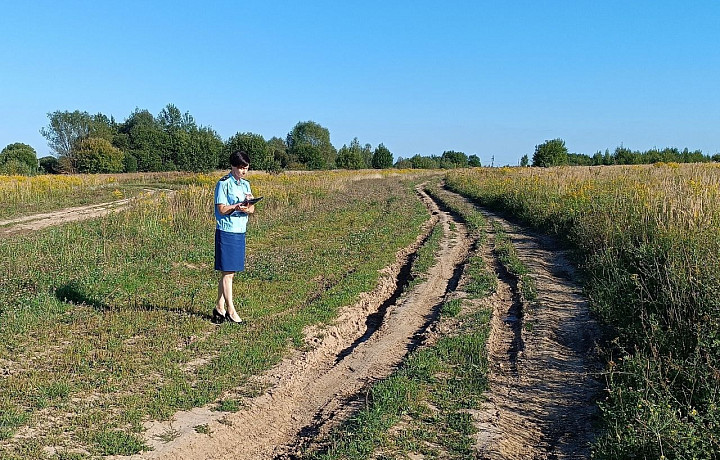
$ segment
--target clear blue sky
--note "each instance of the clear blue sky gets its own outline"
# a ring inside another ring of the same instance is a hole
[[[196,123],[214,128],[225,140],[239,131],[284,137],[298,121],[314,120],[330,130],[332,143],[338,148],[357,137],[362,144],[384,144],[398,157],[439,154],[448,149],[479,155],[484,165],[514,164],[546,139],[563,138],[570,152],[590,154],[620,145],[639,150],[670,146],[699,149],[708,154],[720,153],[720,2],[714,1],[432,1],[204,1],[32,1],[4,3],[0,17],[0,148],[17,141],[32,145],[42,158],[50,151],[39,130],[48,123],[47,113],[59,110],[100,112],[122,122],[137,107],[157,115],[169,102],[194,116]]]

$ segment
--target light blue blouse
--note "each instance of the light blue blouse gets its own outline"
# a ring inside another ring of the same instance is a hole
[[[217,224],[216,228],[222,231],[236,233],[245,233],[247,224],[248,214],[236,211],[229,215],[220,214],[217,208],[217,204],[232,205],[242,202],[246,199],[246,194],[251,194],[250,183],[244,179],[235,179],[230,173],[218,180],[215,190],[215,216]]]

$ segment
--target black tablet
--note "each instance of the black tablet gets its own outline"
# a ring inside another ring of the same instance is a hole
[[[259,197],[258,197],[250,199],[244,201],[243,204],[248,206],[256,203],[263,199],[263,197],[261,196]]]

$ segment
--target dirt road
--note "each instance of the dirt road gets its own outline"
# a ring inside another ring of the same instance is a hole
[[[342,310],[337,321],[330,326],[306,331],[307,351],[296,351],[273,369],[258,378],[257,384],[270,388],[237,413],[219,413],[206,407],[176,414],[171,421],[147,423],[146,442],[155,449],[130,458],[137,459],[291,459],[298,448],[320,437],[352,411],[351,401],[371,383],[388,375],[419,341],[436,316],[437,309],[456,284],[472,243],[464,225],[418,189],[432,216],[415,244],[398,253],[394,264],[384,269],[376,289],[362,296],[357,303]],[[494,309],[488,351],[491,362],[490,387],[484,409],[472,412],[479,430],[476,447],[480,459],[564,459],[589,458],[596,407],[594,403],[601,387],[592,375],[599,370],[593,347],[598,333],[578,286],[572,281],[573,270],[552,240],[528,233],[497,216],[483,211],[487,218],[501,223],[536,282],[539,300],[531,306],[520,297],[516,280],[501,267],[492,252],[493,234],[481,250],[488,266],[495,270],[499,280],[497,292],[487,299]],[[6,235],[108,213],[127,204],[127,199],[109,204],[91,206],[1,223],[0,234]],[[435,224],[442,225],[443,237],[436,263],[423,283],[404,293],[399,293],[414,254]],[[199,425],[207,426],[202,434],[194,429]]]
[[[126,208],[134,198],[127,198],[115,201],[63,209],[5,220],[0,220],[0,236],[8,236],[40,230],[52,226],[104,216],[111,212],[118,211]],[[144,195],[151,195],[158,192],[174,193],[174,190],[160,189],[144,189]]]

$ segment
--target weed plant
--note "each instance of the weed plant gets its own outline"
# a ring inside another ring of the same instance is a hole
[[[249,223],[247,267],[235,280],[236,307],[248,324],[215,326],[209,322],[216,294],[217,276],[213,269],[213,189],[217,176],[172,176],[168,183],[180,189],[174,194],[158,194],[136,200],[131,208],[102,218],[50,228],[41,232],[0,240],[0,373],[0,458],[46,458],[43,448],[52,447],[65,456],[80,450],[90,456],[135,453],[147,448],[142,442],[143,422],[170,419],[175,412],[209,404],[233,411],[241,404],[242,393],[253,395],[253,386],[244,386],[248,379],[277,363],[290,347],[303,345],[303,327],[333,320],[339,307],[353,303],[361,292],[373,290],[381,269],[394,261],[396,252],[415,240],[428,213],[412,189],[419,178],[413,174],[323,173],[316,174],[258,175],[251,177],[254,194],[266,196]]]
[[[507,168],[448,172],[447,186],[485,206],[498,210],[533,227],[557,235],[577,250],[586,280],[586,289],[595,313],[609,329],[609,343],[605,350],[606,362],[607,397],[600,403],[605,429],[594,447],[595,459],[666,458],[718,458],[720,444],[720,168],[717,164],[687,165],[661,164],[644,166],[533,168]]]

